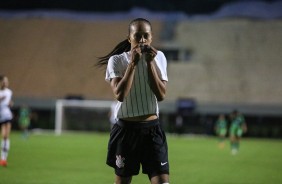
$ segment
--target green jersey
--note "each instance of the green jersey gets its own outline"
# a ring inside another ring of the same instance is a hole
[[[230,130],[230,135],[232,135],[241,137],[243,133],[242,125],[245,123],[245,119],[243,115],[239,115],[233,119],[231,123]]]
[[[223,119],[219,119],[216,123],[216,131],[217,135],[222,135],[222,136],[226,135],[227,129],[226,131],[227,127],[227,121]]]
[[[19,125],[22,127],[28,127],[30,123],[30,111],[29,109],[24,107],[25,108],[21,108],[19,114]]]

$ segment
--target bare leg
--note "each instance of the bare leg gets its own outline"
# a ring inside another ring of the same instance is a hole
[[[2,137],[1,144],[1,160],[0,165],[5,166],[7,165],[7,162],[6,161],[8,156],[8,152],[10,148],[10,144],[9,137],[11,129],[11,123],[6,123],[1,125],[1,139]]]
[[[153,176],[150,181],[151,181],[151,184],[158,184],[169,183],[169,175],[167,174],[160,174],[162,175]]]
[[[1,131],[2,139],[8,139],[10,134],[11,128],[11,123],[4,123],[6,124],[2,124],[1,129]]]
[[[115,184],[130,184],[132,179],[132,177],[121,177],[116,175],[115,182]]]
[[[231,136],[230,138],[231,144],[231,152],[234,156],[235,155],[238,153],[239,149],[239,144],[240,138],[235,136]]]

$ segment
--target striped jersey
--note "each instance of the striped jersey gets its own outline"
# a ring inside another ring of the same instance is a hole
[[[118,102],[116,106],[115,115],[116,119],[132,117],[141,116],[150,114],[154,114],[158,115],[159,111],[156,97],[151,89],[149,85],[147,64],[142,56],[139,62],[135,71],[135,72],[132,86],[128,95],[123,102]],[[120,77],[122,78],[126,71],[127,67],[130,62],[131,54],[130,52],[124,52],[124,53],[110,57],[107,68],[106,73],[106,81],[110,82],[111,78]],[[158,51],[154,61],[156,65],[156,69],[161,80],[168,81],[167,74],[167,61],[164,55],[161,51]]]

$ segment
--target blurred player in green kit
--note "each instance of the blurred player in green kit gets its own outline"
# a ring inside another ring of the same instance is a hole
[[[30,123],[30,109],[25,105],[24,105],[20,108],[19,113],[19,119],[18,121],[20,129],[21,127],[22,132],[22,136],[23,138],[27,138],[28,136],[28,130]]]
[[[220,114],[216,122],[215,126],[215,130],[217,137],[218,135],[219,140],[218,145],[220,149],[221,147],[221,149],[225,147],[225,140],[227,132],[227,121],[224,114]]]
[[[229,132],[231,147],[231,151],[232,155],[236,155],[237,154],[239,150],[240,140],[243,134],[247,132],[247,127],[244,116],[236,110],[234,110],[231,114],[231,123],[230,127]]]

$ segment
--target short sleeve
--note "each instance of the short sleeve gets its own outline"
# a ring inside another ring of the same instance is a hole
[[[121,67],[122,66],[117,64],[122,61],[119,61],[120,59],[121,58],[116,55],[112,56],[109,59],[106,71],[106,75],[105,80],[108,82],[110,82],[111,79],[117,77],[121,77],[123,76],[123,72]]]
[[[161,79],[165,81],[168,81],[167,70],[167,61],[165,55],[162,53],[164,52],[158,51],[157,55],[155,59],[157,66],[159,70]]]

